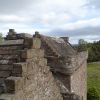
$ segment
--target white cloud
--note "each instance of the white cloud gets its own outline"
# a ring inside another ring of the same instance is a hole
[[[100,26],[100,17],[96,18],[94,18],[86,20],[80,20],[73,23],[69,23],[65,24],[60,28],[68,30],[73,30],[82,28],[87,27],[95,27]]]
[[[16,22],[16,25],[20,26],[21,29],[22,28],[23,31],[25,29],[21,27],[21,24],[22,26],[26,24],[31,25],[28,27],[31,27],[36,24],[40,26],[39,24],[40,24],[46,28],[52,29],[53,28],[59,26],[57,25],[62,25],[70,21],[71,20],[73,15],[78,16],[82,15],[80,14],[76,14],[80,12],[78,8],[82,8],[81,7],[85,2],[85,0],[70,0],[71,1],[63,0],[41,0],[43,1],[38,0],[38,2],[35,0],[28,0],[30,1],[24,0],[21,1],[17,0],[8,0],[10,1],[4,0],[2,1],[0,0],[0,9],[1,7],[0,12],[1,10],[0,18],[0,22],[3,24],[1,25],[5,24],[10,24],[9,27],[15,26],[14,25]],[[14,27],[17,28],[17,27],[18,26]],[[77,3],[75,2],[77,1]],[[3,11],[3,15],[2,13]],[[7,25],[4,25],[5,26]]]
[[[81,36],[77,37],[79,36],[75,37],[71,37],[70,40],[70,42],[73,44],[77,44],[79,40],[79,39],[83,39],[88,42],[98,41],[100,38],[100,36],[95,35],[95,36],[88,35],[86,36]]]
[[[93,9],[100,9],[100,0],[88,0],[87,6]]]
[[[86,0],[0,0],[0,31],[4,32],[8,30],[9,28],[13,28],[17,30],[15,31],[22,32],[28,32],[32,33],[36,30],[40,31],[42,33],[51,32],[55,32],[56,35],[58,35],[57,31],[52,31],[58,29],[59,31],[59,29],[63,30],[59,32],[63,32],[65,36],[64,30],[65,31],[66,29],[66,32],[70,30],[74,31],[75,30],[79,30],[78,32],[80,32],[80,30],[85,28],[86,31],[85,31],[87,35],[87,27],[96,27],[100,26],[100,17],[98,13],[94,10],[93,12],[91,11],[92,14],[89,13],[90,11],[89,7],[83,7],[88,3],[88,5],[89,6],[95,4],[95,6],[97,6],[98,0],[88,0],[90,2],[88,2]],[[95,16],[89,16],[94,14],[96,14],[96,18]],[[90,31],[89,29],[88,33]],[[80,33],[79,36],[81,35]],[[94,2],[96,3],[93,3]]]
[[[15,23],[20,22],[26,22],[30,20],[31,19],[28,19],[22,16],[10,15],[0,15],[0,22],[10,22],[8,23],[17,22]]]

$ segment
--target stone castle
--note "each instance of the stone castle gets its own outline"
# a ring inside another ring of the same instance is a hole
[[[74,50],[70,43],[68,41],[68,37],[64,37],[56,38],[42,35],[37,32],[32,36],[28,34],[24,33],[17,34],[14,30],[15,29],[10,29],[7,35],[2,43],[0,43],[0,100],[86,100],[87,88],[87,71],[86,73],[87,69],[86,70],[87,64],[87,52],[78,52]]]

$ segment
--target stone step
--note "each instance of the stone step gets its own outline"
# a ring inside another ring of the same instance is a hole
[[[19,46],[21,45],[17,46],[3,46],[5,47],[1,46],[0,45],[0,50],[19,50],[23,49],[23,46]]]
[[[13,69],[11,75],[12,76],[20,77],[25,76],[26,76],[27,72],[27,63],[14,63],[13,65]],[[29,67],[30,67],[30,66],[29,65]]]
[[[26,59],[30,59],[35,57],[39,58],[43,58],[44,56],[44,50],[38,49],[30,49],[26,50],[23,50],[21,54],[21,58]]]
[[[5,88],[4,85],[5,87],[4,82],[5,78],[0,78],[0,95],[5,92]]]
[[[42,47],[51,52],[52,51],[50,47],[44,42],[42,42]]]
[[[13,98],[14,94],[4,93],[0,95],[0,100],[13,100]]]
[[[46,52],[45,54],[48,56],[55,56],[57,55],[53,52]]]
[[[24,82],[22,77],[17,77],[11,76],[6,79],[4,81],[6,89],[6,93],[10,93],[13,94],[23,89],[23,86]]]
[[[5,60],[0,60],[0,65],[10,65],[14,63],[15,62],[16,64],[17,60],[16,59],[8,60],[3,59]]]
[[[42,41],[42,45],[44,49],[45,47],[46,52],[45,50],[45,55],[52,56],[57,56],[56,53],[57,52],[54,52],[46,42]]]
[[[54,55],[59,57],[60,56],[54,48],[52,48],[52,44],[49,44],[48,41],[45,41],[46,47],[48,47],[49,49],[51,49],[52,52],[54,53]],[[52,49],[51,48],[52,48]]]
[[[19,39],[17,40],[6,40],[0,43],[0,47],[5,46],[10,46],[23,45],[24,43],[24,39]]]
[[[11,75],[11,71],[0,71],[0,78],[6,78],[10,76]]]
[[[47,58],[49,60],[53,59],[52,60],[58,59],[58,57],[54,56],[49,55],[51,56],[47,55],[43,57]]]
[[[4,79],[6,78],[0,78],[0,86],[4,83]]]
[[[4,51],[0,50],[0,55],[20,55],[21,54],[21,50],[2,50]]]
[[[0,65],[0,71],[12,71],[13,69],[13,65]]]
[[[0,94],[4,93],[4,87],[2,86],[0,86]],[[1,99],[0,98],[0,100],[1,100]]]
[[[47,66],[47,59],[43,58],[45,59],[41,58],[43,59],[39,59],[38,61],[35,61],[35,63],[32,61],[20,63],[14,63],[13,65],[13,69],[11,75],[12,76],[21,77],[25,77],[30,74],[31,74],[32,71],[33,72],[34,72],[34,66],[37,66],[36,62],[37,64],[38,62],[38,66]],[[32,74],[33,74],[35,73],[32,73]],[[33,62],[33,63],[32,64],[32,62]]]
[[[18,55],[0,55],[0,60],[16,60],[20,59],[20,56]]]

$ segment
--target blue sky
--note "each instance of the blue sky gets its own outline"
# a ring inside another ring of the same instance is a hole
[[[13,28],[18,32],[25,32],[29,33],[34,34],[35,31],[38,31],[42,34],[58,37],[63,36],[69,36],[72,43],[76,43],[78,40],[79,39],[85,39],[85,40],[90,42],[93,41],[100,40],[100,0],[0,0],[0,32],[2,32],[4,36],[7,33],[9,28]]]

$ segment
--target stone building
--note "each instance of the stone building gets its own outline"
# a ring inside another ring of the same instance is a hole
[[[16,33],[13,29],[10,29],[7,36],[6,36],[4,40],[0,45],[0,100],[86,100],[87,89],[86,78],[87,77],[86,73],[87,69],[86,70],[87,64],[87,52],[78,52],[74,50],[70,43],[68,41],[68,37],[62,37],[58,38],[50,37],[42,35],[37,32],[32,36],[26,33],[19,33],[21,34]]]

